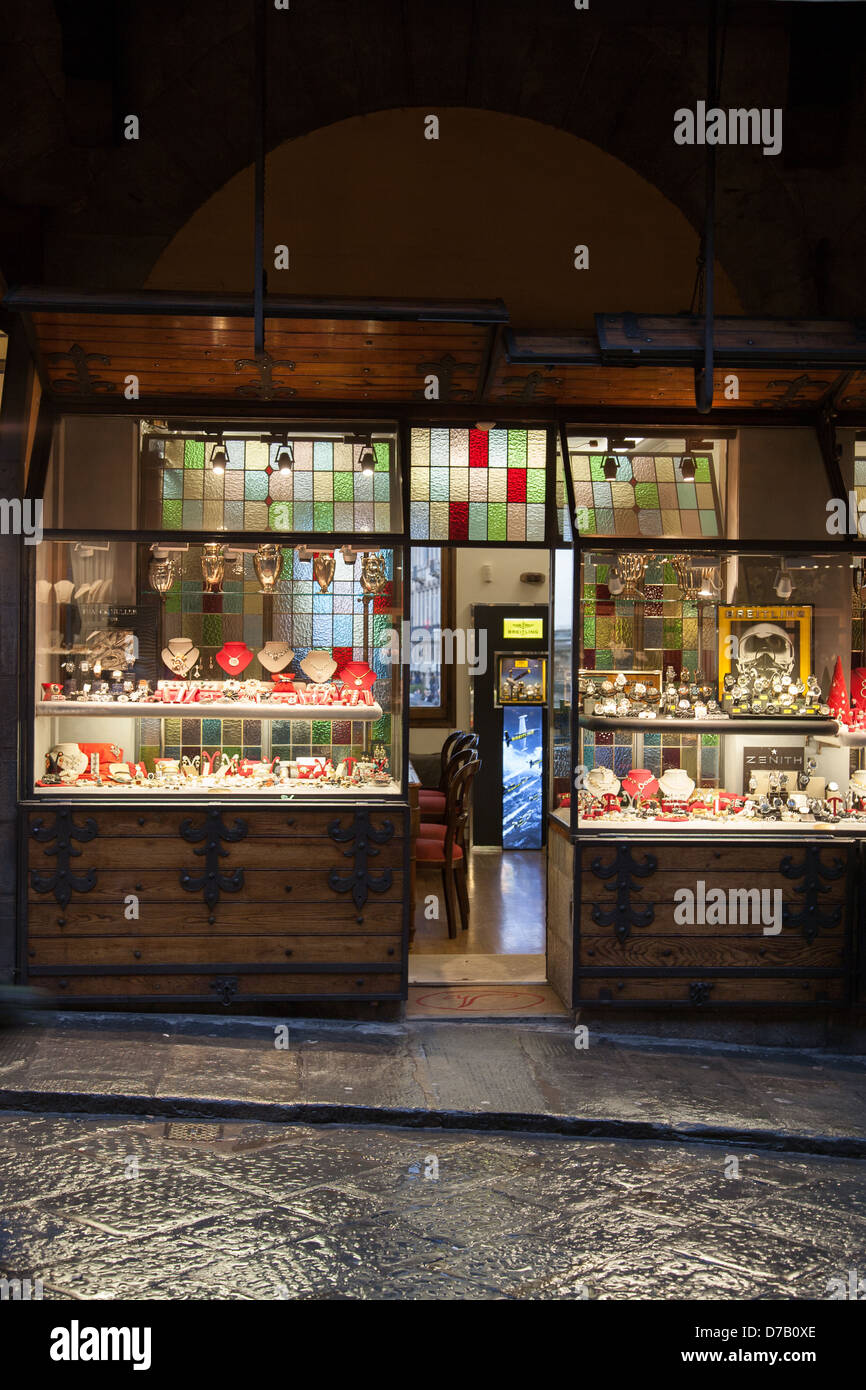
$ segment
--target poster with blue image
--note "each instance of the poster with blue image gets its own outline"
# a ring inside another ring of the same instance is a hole
[[[542,847],[543,783],[543,711],[539,708],[512,706],[503,709],[503,748],[502,752],[503,782],[502,811],[503,815],[502,844],[504,849],[538,849]]]

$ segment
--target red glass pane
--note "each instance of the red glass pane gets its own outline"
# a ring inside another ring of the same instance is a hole
[[[451,502],[449,506],[449,539],[468,539],[468,502]]]
[[[334,647],[332,650],[332,659],[338,663],[338,671],[348,664],[354,659],[352,647]]]
[[[374,600],[373,609],[375,613],[379,613],[388,612],[393,605],[392,583],[388,582],[380,593],[375,596]]]
[[[507,496],[510,503],[526,503],[526,480],[527,474],[525,469],[512,469],[508,470]]]
[[[488,467],[488,432],[470,428],[469,437],[469,461],[470,467]]]

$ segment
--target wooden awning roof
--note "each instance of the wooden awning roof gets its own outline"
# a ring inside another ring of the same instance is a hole
[[[123,404],[130,376],[137,378],[138,408],[238,401],[322,405],[429,405],[432,413],[446,405],[503,404],[569,411],[683,412],[695,409],[694,372],[703,360],[703,322],[690,316],[597,315],[595,333],[544,335],[512,332],[501,301],[453,302],[270,299],[266,303],[264,357],[255,357],[252,297],[149,293],[93,295],[27,288],[8,292],[3,307],[24,314],[45,390],[59,403]],[[866,418],[866,325],[858,322],[719,319],[715,323],[714,410],[793,414],[817,412],[830,404],[842,416]],[[429,393],[429,378],[438,379],[438,398]]]

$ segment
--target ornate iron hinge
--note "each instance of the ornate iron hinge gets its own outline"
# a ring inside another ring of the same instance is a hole
[[[45,826],[41,817],[31,824],[31,833],[35,839],[46,846],[54,843],[54,847],[45,849],[46,856],[57,856],[57,868],[52,875],[43,874],[35,869],[31,870],[31,884],[37,893],[53,892],[56,900],[61,907],[68,907],[72,892],[87,893],[96,886],[96,870],[91,868],[78,875],[70,872],[70,861],[72,857],[80,857],[82,851],[74,847],[72,841],[87,842],[98,836],[98,824],[91,818],[87,818],[81,827],[75,825],[71,809],[57,809],[52,827]]]
[[[371,874],[368,869],[368,859],[378,856],[380,850],[375,847],[386,843],[394,836],[394,826],[390,820],[385,820],[379,829],[373,828],[367,808],[356,810],[350,827],[343,829],[339,818],[328,825],[328,834],[335,842],[342,843],[354,841],[353,847],[342,851],[345,857],[354,859],[354,868],[351,874],[341,875],[337,869],[330,869],[328,876],[328,883],[332,890],[338,893],[345,893],[351,890],[353,901],[359,913],[364,906],[370,892],[384,893],[392,886],[393,878],[391,867],[387,867],[378,874]]]
[[[700,981],[694,981],[689,983],[689,999],[692,1004],[699,1005],[703,1004],[709,1001],[711,991],[714,986],[714,982]]]
[[[205,873],[193,877],[187,870],[181,870],[180,883],[184,890],[191,893],[203,890],[204,900],[211,909],[218,903],[221,891],[231,893],[239,892],[244,884],[244,869],[239,867],[229,874],[219,872],[219,859],[228,856],[228,850],[221,848],[220,841],[237,842],[245,838],[248,832],[248,824],[240,819],[235,820],[232,829],[227,828],[222,818],[222,811],[217,807],[207,812],[203,826],[195,826],[191,819],[185,819],[180,826],[180,837],[191,843],[205,841],[194,853],[205,858]]]
[[[800,925],[805,938],[809,944],[816,938],[821,927],[835,927],[839,925],[843,906],[841,902],[834,903],[828,912],[822,912],[819,895],[830,891],[822,880],[838,880],[846,872],[846,861],[838,856],[834,857],[830,866],[823,864],[819,847],[810,845],[804,848],[802,862],[796,863],[791,855],[783,857],[780,864],[780,873],[787,878],[804,880],[794,891],[804,896],[803,909],[796,913],[789,904],[783,904],[783,924],[788,925]]]
[[[633,859],[630,844],[621,844],[616,847],[612,864],[604,865],[599,855],[591,861],[590,867],[593,874],[604,881],[616,877],[616,883],[607,884],[607,892],[616,892],[616,906],[608,911],[597,904],[593,907],[592,919],[597,925],[614,926],[615,935],[620,942],[627,940],[632,927],[644,927],[654,922],[654,907],[651,903],[640,907],[631,904],[631,891],[640,891],[640,885],[632,882],[632,877],[645,878],[653,874],[657,867],[657,858],[651,854],[646,854],[640,864]]]
[[[209,987],[218,997],[221,1004],[227,1008],[239,992],[238,978],[234,976],[217,976],[210,983]]]

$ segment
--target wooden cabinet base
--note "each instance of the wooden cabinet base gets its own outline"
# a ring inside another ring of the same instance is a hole
[[[127,975],[121,974],[38,975],[31,981],[52,996],[59,1005],[73,1001],[82,1007],[90,1003],[126,1001],[130,1004],[163,1000],[175,1007],[188,1003],[208,1003],[230,1007],[234,1003],[323,998],[331,1000],[359,998],[366,999],[397,999],[401,998],[400,973],[322,973],[318,971],[281,973],[271,970],[248,974],[226,968],[224,973],[201,972]]]
[[[167,1007],[304,1000],[397,1000],[405,998],[409,883],[409,807],[353,806],[336,809],[265,811],[228,806],[117,811],[79,805],[25,812],[22,827],[27,859],[26,902],[27,935],[22,944],[23,978],[59,1002],[79,1006],[165,1001]]]

